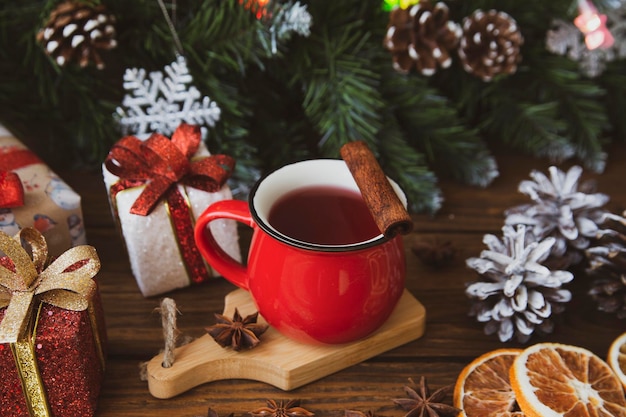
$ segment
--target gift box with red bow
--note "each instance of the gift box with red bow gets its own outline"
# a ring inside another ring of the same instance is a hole
[[[12,236],[24,227],[33,227],[40,231],[46,239],[52,256],[57,256],[73,246],[86,244],[86,237],[81,206],[81,197],[58,176],[36,155],[0,125],[0,230]]]
[[[4,417],[92,417],[95,413],[104,373],[106,350],[106,335],[102,311],[96,283],[92,278],[99,272],[100,264],[95,248],[85,245],[74,247],[54,259],[51,263],[45,238],[35,228],[24,228],[12,237],[0,231],[0,251],[7,255],[0,258],[0,383],[0,415]]]
[[[216,274],[201,256],[195,244],[193,230],[196,218],[213,202],[233,198],[230,189],[226,183],[236,162],[227,155],[210,155],[202,141],[199,127],[181,123],[170,139],[160,134],[153,134],[145,141],[133,136],[124,137],[113,146],[103,165],[103,175],[113,213],[121,230],[128,254],[133,274],[143,295],[147,297],[161,294],[179,288],[204,282]],[[219,245],[235,259],[240,260],[241,256],[236,222],[229,220],[217,220],[210,225]]]

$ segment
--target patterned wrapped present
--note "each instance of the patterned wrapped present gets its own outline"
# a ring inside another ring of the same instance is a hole
[[[23,227],[33,227],[40,231],[47,240],[51,255],[57,256],[71,247],[86,244],[86,238],[81,207],[81,197],[60,178],[38,157],[16,138],[12,137],[8,131],[0,125],[0,230],[12,236]]]
[[[0,259],[0,388],[0,415],[4,417],[89,417],[94,416],[104,373],[106,335],[101,305],[94,277],[100,269],[100,263],[94,248],[84,245],[71,248],[49,263],[46,240],[35,228],[23,228],[13,238],[0,231],[0,250],[7,255]]]
[[[201,256],[195,244],[193,229],[197,217],[213,202],[232,198],[231,191],[225,183],[234,167],[234,159],[224,155],[210,155],[201,140],[200,128],[182,123],[174,133],[171,140],[159,134],[152,134],[145,142],[133,136],[124,137],[113,146],[103,166],[103,174],[113,213],[121,230],[127,250],[133,274],[142,293],[146,297],[160,294],[179,288],[204,282],[216,274]],[[235,259],[241,259],[236,222],[229,220],[219,220],[211,224],[216,239],[222,248]]]

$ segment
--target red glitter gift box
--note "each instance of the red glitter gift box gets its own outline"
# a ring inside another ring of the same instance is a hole
[[[0,248],[7,256],[0,258],[0,306],[7,306],[0,309],[0,413],[1,417],[89,417],[94,416],[104,373],[106,334],[99,294],[93,277],[99,269],[100,264],[94,249],[88,245],[72,248],[47,265],[47,249],[45,240],[35,229],[26,228],[13,238],[0,231]],[[20,238],[30,244],[33,257],[20,246]]]

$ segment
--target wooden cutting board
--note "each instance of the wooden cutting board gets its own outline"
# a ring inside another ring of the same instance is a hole
[[[174,365],[169,368],[162,367],[163,355],[157,355],[147,365],[149,391],[156,398],[170,398],[202,384],[222,379],[250,379],[267,383],[286,391],[294,389],[421,337],[425,329],[425,308],[409,291],[405,290],[394,311],[386,323],[374,333],[366,338],[354,342],[337,345],[310,345],[297,342],[287,338],[271,327],[261,336],[261,343],[254,349],[239,352],[220,346],[207,334],[186,345],[176,348]],[[225,296],[224,316],[232,317],[236,307],[243,317],[256,312],[256,307],[248,292],[238,289]],[[266,322],[260,315],[258,322]]]

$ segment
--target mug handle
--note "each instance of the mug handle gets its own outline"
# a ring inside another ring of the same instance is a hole
[[[249,289],[248,283],[249,277],[247,269],[243,264],[234,259],[223,250],[217,243],[208,225],[211,221],[219,219],[231,219],[247,225],[251,227],[255,227],[247,202],[238,200],[221,200],[210,205],[197,219],[194,232],[194,237],[198,248],[201,254],[214,269],[221,275],[229,281],[237,286],[246,290]]]

